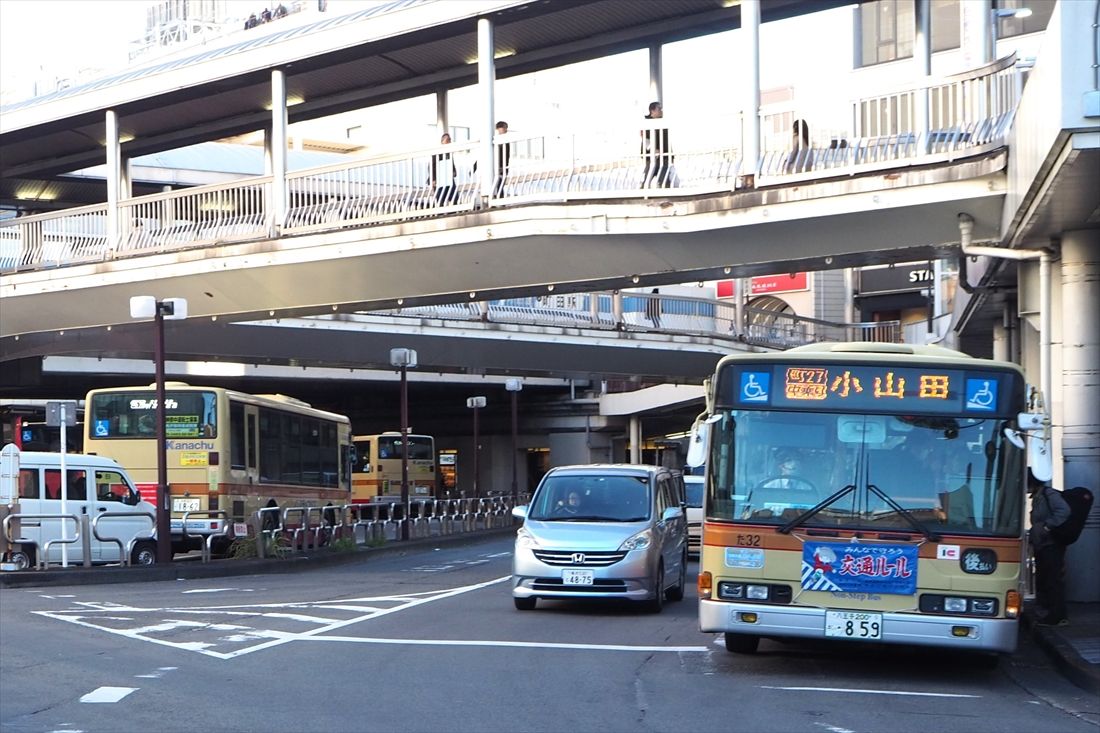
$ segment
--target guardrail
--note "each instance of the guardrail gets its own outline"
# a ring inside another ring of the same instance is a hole
[[[410,540],[504,527],[512,525],[511,509],[513,505],[510,495],[474,498],[440,499],[410,499],[407,514],[403,503],[384,501],[330,506],[270,507],[262,508],[253,514],[250,524],[258,529],[255,535],[257,555],[262,558],[269,555],[278,537],[286,538],[285,551],[275,553],[281,556],[295,552],[314,551],[337,539],[348,537],[358,546],[401,540],[401,523],[408,519]],[[280,524],[274,524],[276,516]]]
[[[228,520],[228,513],[224,510],[196,510],[183,513],[182,522],[182,535],[186,539],[192,536],[202,538],[200,545],[202,563],[210,562],[212,558],[212,545],[215,539],[227,539],[231,529]],[[188,534],[187,523],[192,516],[204,516],[211,519],[216,518],[222,520],[222,529],[219,531],[194,535]]]
[[[94,537],[103,542],[113,542],[117,544],[119,549],[120,563],[123,567],[132,565],[134,547],[140,542],[154,540],[153,532],[156,526],[156,519],[154,514],[150,512],[134,511],[106,511],[98,514],[91,520],[91,530]],[[131,516],[143,516],[149,518],[151,525],[148,535],[137,534],[124,544],[122,538],[110,537],[104,537],[99,534],[98,525],[101,520],[108,517],[128,517]],[[155,545],[154,552],[137,564],[143,565],[152,565],[156,560]]]
[[[108,242],[107,204],[0,221],[0,272],[53,267],[237,241],[418,219],[506,205],[598,199],[635,199],[730,192],[744,185],[778,185],[932,163],[985,152],[1004,144],[1021,92],[1022,74],[1013,56],[973,71],[852,101],[850,134],[807,144],[790,142],[751,161],[741,160],[740,126],[695,119],[643,130],[638,127],[501,137],[494,141],[496,161],[491,192],[483,198],[474,162],[480,143],[473,141],[346,162],[288,173],[282,183],[263,176],[128,199],[119,203],[117,237]],[[285,183],[286,219],[275,222],[273,201]],[[663,139],[669,151],[646,152],[645,140]],[[917,118],[917,108],[928,110],[928,124]]]
[[[81,532],[82,519],[76,514],[29,514],[20,513],[7,515],[3,520],[4,536],[11,537],[11,522],[17,520],[21,521],[31,519],[41,520],[45,519],[72,520],[74,527],[74,536],[70,538],[57,538],[49,540],[40,549],[36,540],[25,538],[21,538],[10,540],[14,543],[34,545],[35,549],[35,561],[36,569],[44,570],[48,568],[48,554],[50,547],[56,544],[72,544],[78,541],[82,542],[83,565],[89,568],[91,564],[90,545],[87,534]]]

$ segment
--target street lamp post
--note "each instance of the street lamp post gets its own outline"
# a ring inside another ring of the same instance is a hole
[[[171,550],[170,496],[167,475],[165,400],[165,365],[164,320],[186,319],[187,315],[187,300],[182,298],[167,298],[159,301],[153,296],[135,296],[130,299],[130,317],[137,319],[154,318],[155,328],[155,347],[154,354],[156,399],[157,487],[156,529],[157,539],[157,562],[165,564],[172,562],[173,554]]]
[[[407,369],[417,367],[417,354],[415,350],[404,348],[395,348],[390,350],[390,361],[391,365],[400,369],[400,412],[402,444],[401,453],[402,476],[401,487],[401,501],[403,508],[401,527],[401,540],[409,540],[409,516],[410,512],[408,478],[408,426]]]
[[[473,433],[474,455],[474,479],[473,490],[474,498],[480,497],[479,480],[480,476],[479,457],[480,450],[479,439],[479,409],[486,406],[486,397],[482,396],[475,396],[467,399],[467,407],[473,409]]]
[[[518,394],[523,388],[522,380],[517,378],[508,378],[505,384],[506,390],[510,393],[511,407],[512,469],[511,489],[513,506],[518,505],[517,468],[518,452],[518,410],[517,406]]]

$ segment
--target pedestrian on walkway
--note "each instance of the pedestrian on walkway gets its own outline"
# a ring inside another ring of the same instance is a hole
[[[644,161],[644,167],[642,177],[642,188],[671,187],[673,183],[673,159],[669,138],[669,129],[661,122],[648,122],[653,127],[646,127],[641,131],[642,139],[641,151]],[[649,104],[649,112],[644,119],[651,121],[663,119],[663,105],[656,101]]]
[[[1029,541],[1035,560],[1036,584],[1036,601],[1039,612],[1038,625],[1062,626],[1068,624],[1065,596],[1065,547],[1051,532],[1069,519],[1071,510],[1060,492],[1038,480],[1029,471],[1028,478],[1028,488],[1031,498]]]
[[[659,293],[659,289],[654,288],[646,301],[645,308],[646,316],[651,322],[654,328],[661,328],[661,305]]]

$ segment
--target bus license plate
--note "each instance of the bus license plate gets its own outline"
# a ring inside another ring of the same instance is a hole
[[[593,585],[594,575],[593,570],[578,570],[568,569],[563,571],[563,585]]]
[[[865,640],[878,640],[882,638],[882,615],[878,613],[847,612],[827,611],[825,622],[825,637],[834,637]]]
[[[197,498],[175,498],[172,500],[173,508],[173,512],[183,512],[200,511],[200,500]]]

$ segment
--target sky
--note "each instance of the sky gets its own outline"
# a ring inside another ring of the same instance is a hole
[[[33,96],[32,80],[70,77],[81,67],[115,70],[125,64],[131,43],[143,33],[148,0],[0,0],[0,89],[8,102]],[[613,126],[642,117],[650,100],[647,53],[643,50],[522,78],[498,81],[496,117],[509,120],[513,130],[531,131],[535,128],[567,129],[589,124]],[[739,30],[664,46],[665,112],[671,123],[678,117],[737,120],[740,100],[735,87],[740,81]],[[818,37],[823,33],[838,37],[851,33],[851,10],[843,8],[818,14],[809,22],[798,19],[764,24],[761,31],[761,84],[764,89],[794,85],[808,104],[816,93],[838,94],[837,80],[852,68],[849,54],[827,54],[808,65],[793,61],[787,49],[798,42],[801,27]],[[363,115],[377,139],[389,139],[394,146],[404,146],[434,123],[434,101],[409,100],[407,109],[396,116],[391,108],[368,111]],[[473,87],[451,91],[451,124],[469,125],[476,116],[477,96]],[[266,5],[266,0],[229,0],[231,8],[242,18]],[[343,14],[374,0],[330,0],[329,13]],[[340,120],[330,126],[341,134],[359,122]],[[415,118],[420,124],[409,125],[409,117]]]

